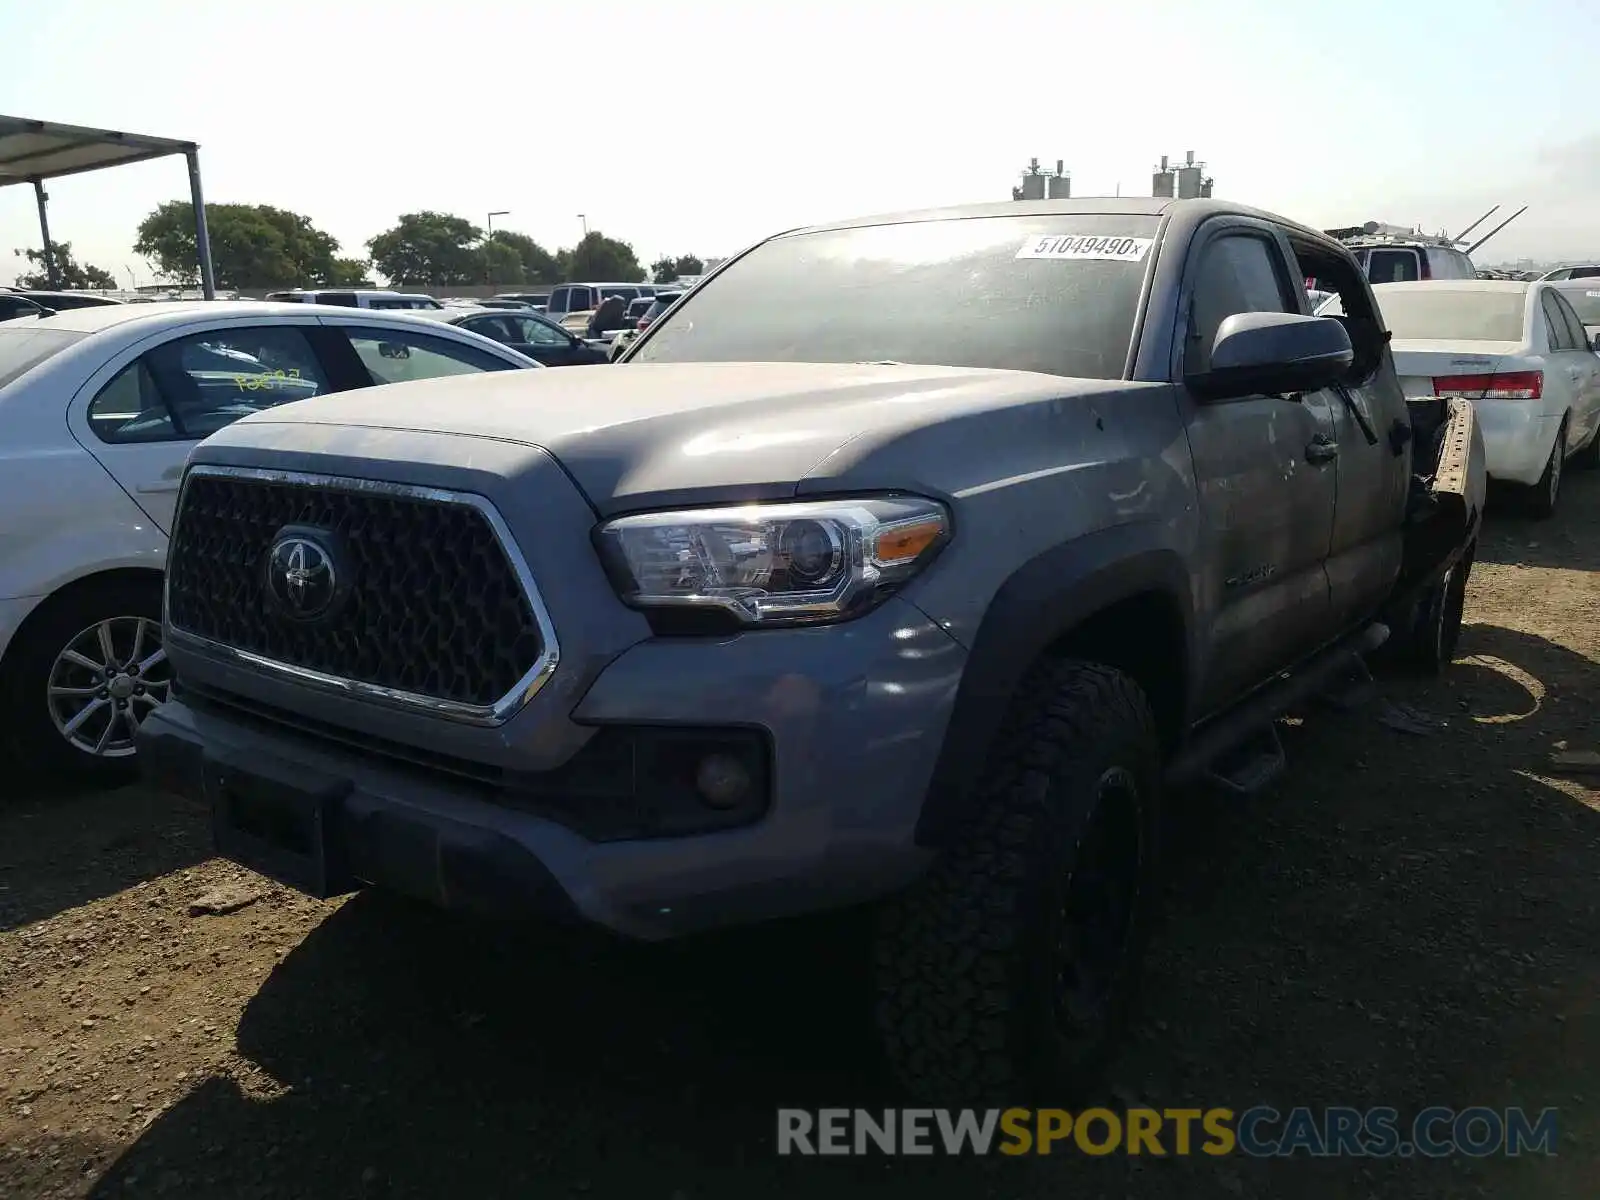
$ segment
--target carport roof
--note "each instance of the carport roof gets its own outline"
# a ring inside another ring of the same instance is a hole
[[[0,186],[53,178],[190,152],[197,148],[193,142],[0,115]]]

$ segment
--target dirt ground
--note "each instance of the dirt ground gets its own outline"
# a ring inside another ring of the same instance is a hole
[[[1274,793],[1251,803],[1183,796],[1175,816],[1170,890],[1138,1030],[1107,1081],[1109,1096],[1166,1106],[1481,1105],[1560,1109],[1558,1157],[1410,1161],[1087,1158],[1075,1153],[1023,1160],[777,1159],[774,1107],[892,1104],[864,1018],[866,985],[850,924],[821,921],[664,947],[627,947],[470,924],[369,895],[316,904],[209,857],[203,817],[178,802],[135,788],[99,795],[12,794],[0,809],[0,1196],[603,1197],[1154,1197],[1593,1197],[1600,1175],[1600,795],[1600,778],[1556,775],[1551,752],[1600,748],[1600,477],[1571,475],[1561,515],[1545,524],[1493,513],[1472,583],[1460,661],[1437,683],[1387,681],[1354,710],[1319,708],[1285,733],[1292,771]],[[254,901],[232,913],[191,915],[191,904],[222,887]]]

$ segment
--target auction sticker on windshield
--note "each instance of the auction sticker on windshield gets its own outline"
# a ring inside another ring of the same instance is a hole
[[[1135,262],[1140,261],[1153,243],[1153,238],[1110,236],[1050,235],[1030,238],[1016,254],[1016,259],[1066,259]]]

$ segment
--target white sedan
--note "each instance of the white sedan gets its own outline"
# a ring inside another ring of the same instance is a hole
[[[1547,516],[1555,510],[1565,465],[1592,468],[1600,464],[1600,362],[1593,339],[1560,289],[1540,281],[1480,280],[1437,280],[1378,284],[1373,288],[1386,327],[1391,331],[1394,364],[1407,396],[1456,396],[1474,400],[1491,478],[1522,487],[1527,505],[1535,515]],[[1317,309],[1321,315],[1338,313],[1337,299]]]
[[[143,715],[165,698],[170,678],[161,644],[161,578],[180,480],[188,454],[198,441],[246,414],[277,405],[353,389],[448,375],[541,367],[537,362],[479,335],[409,315],[306,304],[188,302],[92,307],[0,323],[0,649],[0,729],[26,763],[54,774],[115,781],[132,773],[135,731]]]

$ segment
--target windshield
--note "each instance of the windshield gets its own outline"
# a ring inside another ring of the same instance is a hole
[[[1564,297],[1573,307],[1584,326],[1600,326],[1600,286],[1591,286],[1583,289],[1560,289]]]
[[[36,325],[24,324],[25,319],[0,326],[0,388],[4,387],[38,364],[86,336],[81,332],[40,328]]]
[[[640,343],[630,362],[750,361],[847,363],[889,360],[928,365],[1026,370],[1073,377],[1120,378],[1124,374],[1144,269],[1149,263],[1158,217],[1142,215],[1080,214],[956,219],[881,225],[780,236],[760,245],[695,290]]]
[[[1374,290],[1385,325],[1397,340],[1492,341],[1522,342],[1527,298],[1525,291],[1459,290],[1436,284],[1413,288],[1391,289],[1378,286]],[[1319,315],[1343,315],[1336,297],[1318,310]]]

